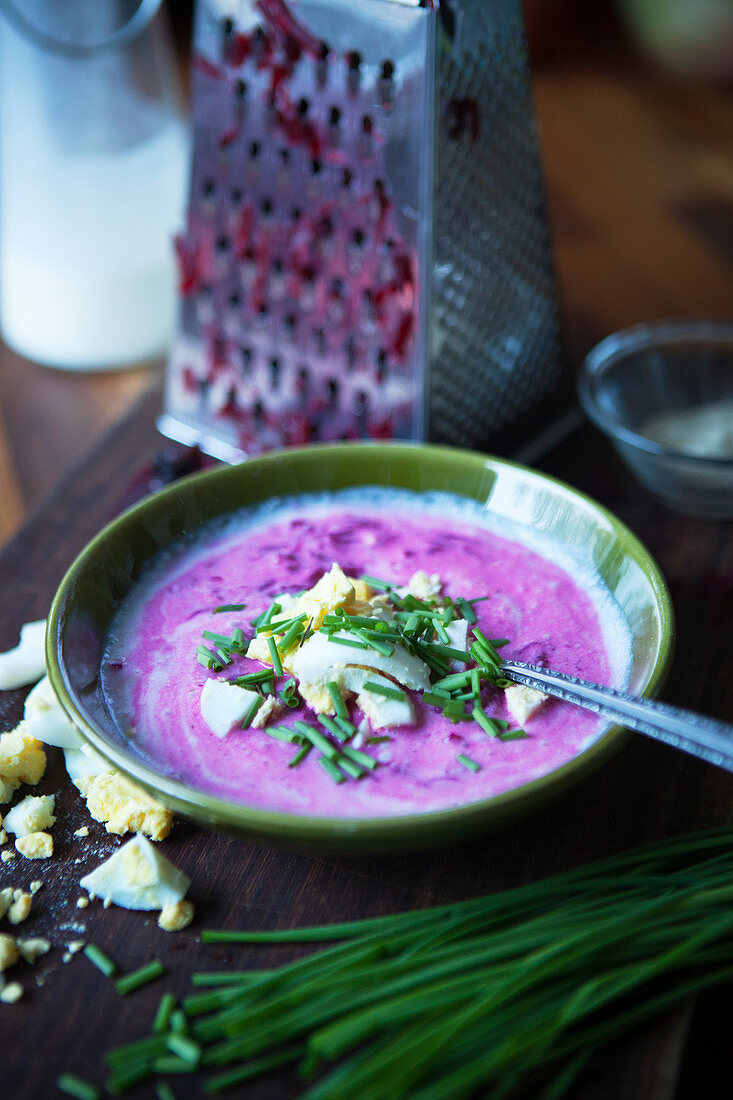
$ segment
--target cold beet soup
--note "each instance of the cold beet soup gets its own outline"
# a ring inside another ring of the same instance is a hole
[[[498,668],[499,656],[536,663],[601,683],[625,686],[630,656],[630,639],[619,608],[591,568],[544,545],[526,530],[498,524],[476,503],[453,496],[376,488],[269,502],[184,541],[154,564],[115,618],[106,649],[102,678],[109,707],[134,752],[161,774],[180,779],[188,786],[250,807],[309,816],[360,818],[414,814],[451,808],[509,791],[551,772],[588,748],[604,726],[599,719],[572,706],[505,684]]]

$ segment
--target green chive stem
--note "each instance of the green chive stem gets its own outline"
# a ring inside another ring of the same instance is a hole
[[[83,953],[95,967],[103,973],[107,977],[114,975],[117,969],[116,965],[96,944],[90,943],[84,946]]]
[[[155,960],[118,979],[115,983],[115,988],[119,994],[125,995],[156,979],[165,973],[165,969],[161,961]]]

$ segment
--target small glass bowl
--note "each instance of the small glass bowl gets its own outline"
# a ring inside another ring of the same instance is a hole
[[[618,453],[641,484],[675,510],[704,519],[733,519],[733,322],[710,320],[666,320],[638,325],[610,335],[593,348],[584,361],[578,380],[579,397],[585,413],[611,440]]]

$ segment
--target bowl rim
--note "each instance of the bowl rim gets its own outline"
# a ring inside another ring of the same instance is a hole
[[[664,681],[672,659],[674,640],[674,613],[670,594],[660,568],[648,550],[626,525],[600,503],[559,479],[505,458],[457,448],[420,443],[363,441],[356,443],[325,443],[270,452],[235,465],[221,466],[191,474],[147,496],[112,519],[83,547],[61,580],[47,617],[46,660],[49,678],[61,704],[88,744],[120,771],[170,808],[198,822],[236,831],[267,844],[282,843],[312,850],[321,848],[378,851],[435,846],[446,828],[450,835],[475,835],[491,827],[492,819],[523,817],[532,806],[543,803],[592,771],[626,742],[631,733],[619,725],[611,725],[584,750],[547,774],[499,794],[444,809],[375,817],[335,817],[298,814],[252,807],[197,790],[182,781],[162,775],[141,760],[125,753],[71,695],[61,652],[65,614],[78,577],[94,560],[98,548],[121,527],[132,525],[152,507],[164,508],[167,500],[190,491],[189,487],[231,477],[248,467],[256,473],[271,464],[288,460],[317,462],[328,455],[355,456],[367,449],[378,450],[388,466],[389,455],[426,453],[437,460],[489,471],[511,469],[581,501],[608,524],[645,576],[651,590],[659,623],[659,637],[656,654],[641,695],[654,697]],[[416,832],[429,839],[415,841]]]
[[[654,441],[631,428],[612,413],[600,407],[596,394],[597,384],[614,365],[632,351],[670,346],[695,340],[703,343],[709,341],[729,342],[733,353],[733,321],[720,318],[689,317],[680,319],[670,318],[636,324],[609,334],[592,348],[583,361],[577,379],[577,388],[579,399],[585,413],[598,428],[614,440],[654,456],[673,460],[703,470],[727,470],[733,463],[731,458],[690,454]]]

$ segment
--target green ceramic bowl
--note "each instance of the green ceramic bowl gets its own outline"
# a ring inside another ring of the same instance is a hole
[[[625,741],[627,731],[610,726],[586,751],[544,777],[503,794],[456,808],[373,820],[320,818],[254,809],[213,797],[154,771],[132,754],[108,713],[100,686],[99,669],[106,630],[116,609],[154,555],[211,520],[270,497],[335,490],[364,484],[458,493],[482,503],[488,512],[527,527],[582,557],[596,569],[619,604],[632,633],[633,654],[629,691],[652,696],[659,690],[671,656],[673,624],[669,594],[656,564],[630,531],[601,506],[562,483],[521,466],[473,452],[428,446],[368,444],[335,444],[278,452],[186,478],[126,511],[93,539],[68,570],[51,607],[47,638],[47,662],[52,683],[64,708],[97,751],[176,811],[197,821],[237,832],[258,841],[331,851],[384,852],[424,848],[452,842],[507,823],[553,800],[605,761]]]

